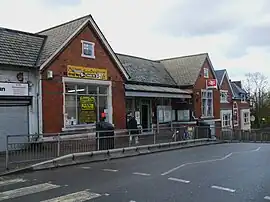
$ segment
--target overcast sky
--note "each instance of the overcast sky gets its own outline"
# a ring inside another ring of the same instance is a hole
[[[160,59],[204,52],[208,52],[215,69],[227,69],[230,77],[233,79],[244,79],[245,73],[259,71],[270,78],[270,0],[151,0],[0,0],[0,26],[8,28],[31,32],[37,32],[41,30],[88,14],[92,15],[112,47],[117,52],[154,59]]]

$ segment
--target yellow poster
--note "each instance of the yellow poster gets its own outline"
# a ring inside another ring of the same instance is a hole
[[[77,66],[68,65],[67,70],[67,75],[68,77],[77,78],[89,79],[98,80],[108,80],[108,76],[107,69],[92,68]]]
[[[89,111],[87,110],[94,111],[95,109],[95,99],[94,97],[86,96],[80,96],[80,100],[81,110],[84,111]]]

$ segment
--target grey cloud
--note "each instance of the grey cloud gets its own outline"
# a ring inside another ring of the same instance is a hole
[[[233,15],[229,15],[224,9],[234,1],[230,0],[218,0],[220,1],[212,0],[186,0],[177,4],[163,15],[161,20],[158,22],[157,29],[164,31],[169,35],[178,36],[199,36],[213,34],[217,34],[221,33],[225,31],[232,30],[238,27],[242,19],[239,16],[235,19]]]
[[[247,52],[247,49],[251,47],[259,48],[263,48],[268,52],[270,52],[270,39],[269,35],[270,31],[270,27],[269,23],[264,25],[257,25],[245,27],[236,33],[237,37],[233,44],[228,48],[227,52],[227,56],[232,58],[244,56]]]

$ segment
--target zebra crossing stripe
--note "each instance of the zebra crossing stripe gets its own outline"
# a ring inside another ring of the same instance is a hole
[[[41,202],[82,202],[96,198],[100,197],[102,195],[95,193],[90,192],[87,190],[83,190],[85,191],[82,191],[66,195],[65,195],[55,198],[43,201]]]
[[[44,184],[39,184],[27,187],[25,187],[17,189],[7,191],[3,192],[0,192],[0,201],[7,200],[7,199],[11,199],[24,196],[27,195],[41,192],[57,188],[61,187],[58,185],[56,185],[48,183],[42,183]]]
[[[5,186],[18,183],[25,182],[26,182],[26,180],[19,178],[15,179],[13,179],[2,181],[0,181],[0,187],[3,186]]]

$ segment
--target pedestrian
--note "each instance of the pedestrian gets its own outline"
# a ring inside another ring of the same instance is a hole
[[[132,113],[129,113],[127,117],[127,128],[129,132],[130,136],[130,143],[132,143],[133,136],[135,136],[135,144],[136,144],[140,143],[138,141],[138,128],[136,119],[133,115]]]

